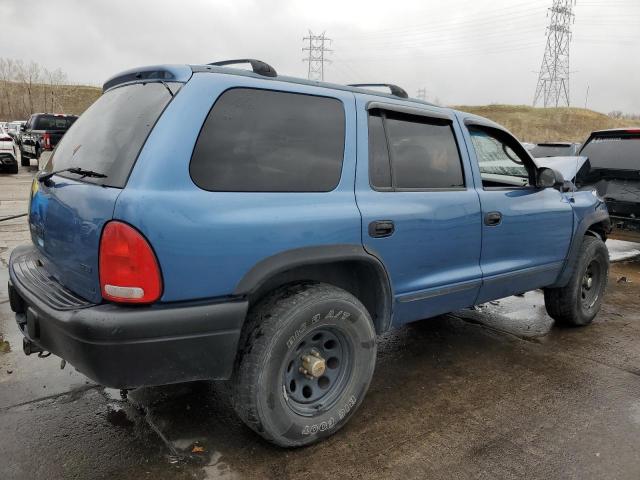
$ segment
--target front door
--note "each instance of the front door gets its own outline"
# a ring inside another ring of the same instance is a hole
[[[463,145],[458,144],[460,129],[454,118],[438,109],[408,107],[389,99],[382,103],[371,103],[370,97],[357,95],[358,109],[358,153],[356,187],[357,204],[362,216],[362,235],[365,248],[383,261],[389,273],[394,293],[394,323],[399,324],[425,318],[472,305],[478,293],[481,281],[480,267],[481,217],[479,200],[471,179],[470,165]]]
[[[554,282],[562,269],[571,241],[573,226],[573,212],[568,196],[553,188],[539,188],[535,186],[535,164],[520,143],[508,133],[500,129],[467,121],[465,136],[468,140],[470,154],[478,170],[476,182],[482,210],[482,238],[481,267],[483,274],[483,282],[477,302],[479,303],[546,286]]]

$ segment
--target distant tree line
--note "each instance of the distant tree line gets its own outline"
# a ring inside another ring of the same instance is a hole
[[[617,110],[615,110],[608,113],[608,116],[615,119],[634,120],[640,120],[640,114],[635,114],[625,113],[621,111]]]
[[[49,70],[34,62],[27,63],[22,61],[5,58],[0,58],[0,121],[17,120],[27,119],[33,113],[41,112],[56,113],[65,113],[65,106],[76,94],[76,87],[69,85],[68,77],[61,69]]]

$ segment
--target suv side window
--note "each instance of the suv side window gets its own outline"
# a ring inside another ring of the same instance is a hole
[[[369,119],[370,183],[375,188],[383,190],[448,189],[464,187],[464,178],[459,150],[450,121],[394,112],[371,112]]]
[[[190,173],[193,180],[199,187],[209,191],[262,192],[325,192],[334,190],[340,179],[344,154],[345,130],[345,115],[342,102],[333,98],[266,90],[243,88],[235,88],[226,91],[218,98],[205,121],[196,143],[190,165]]]
[[[514,150],[513,143],[518,141],[503,132],[489,128],[470,126],[468,128],[476,154],[484,188],[526,187],[531,185],[531,173],[528,167],[529,162]]]

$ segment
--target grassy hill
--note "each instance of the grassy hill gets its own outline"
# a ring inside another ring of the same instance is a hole
[[[96,87],[80,85],[71,85],[29,84],[16,82],[0,81],[0,121],[26,120],[31,113],[42,112],[52,113],[81,114],[101,95],[101,89]]]
[[[102,89],[97,87],[85,86],[75,86],[70,88],[75,90],[72,95],[67,96],[68,100],[65,106],[68,111],[67,113],[80,114],[90,106],[102,93]]]
[[[456,109],[486,117],[506,127],[522,141],[532,142],[555,141],[572,141],[583,142],[591,131],[596,130],[629,126],[634,127],[640,126],[640,121],[634,120],[615,119],[601,113],[581,108],[539,108],[517,105],[490,105],[486,106],[455,106]]]
[[[631,120],[615,119],[601,113],[581,108],[537,108],[521,105],[489,105],[485,106],[454,106],[456,109],[483,116],[505,126],[522,141],[534,142],[551,141],[584,141],[590,132],[594,130],[629,126],[640,127],[640,120]],[[100,96],[101,89],[93,86],[59,85],[53,87],[46,85],[34,85],[30,94],[26,91],[26,86],[11,82],[0,82],[0,120],[10,120],[28,117],[29,110],[39,112],[49,111],[80,114]]]

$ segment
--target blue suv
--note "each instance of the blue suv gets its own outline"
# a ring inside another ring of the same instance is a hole
[[[548,312],[556,321],[569,325],[588,325],[599,310],[607,280],[609,261],[605,243],[610,224],[606,207],[593,191],[579,191],[558,171],[541,167],[506,129],[484,118],[410,99],[401,88],[389,84],[390,94],[380,93],[371,85],[343,86],[280,76],[266,63],[247,59],[252,71],[227,67],[232,61],[200,66],[156,66],[127,71],[106,81],[103,95],[71,127],[33,183],[29,215],[32,244],[15,248],[10,261],[10,301],[24,339],[24,353],[53,352],[102,385],[123,389],[207,379],[230,379],[235,409],[244,422],[263,437],[281,446],[302,446],[323,438],[343,427],[362,402],[372,377],[376,358],[376,336],[393,327],[533,289],[543,288]]]

